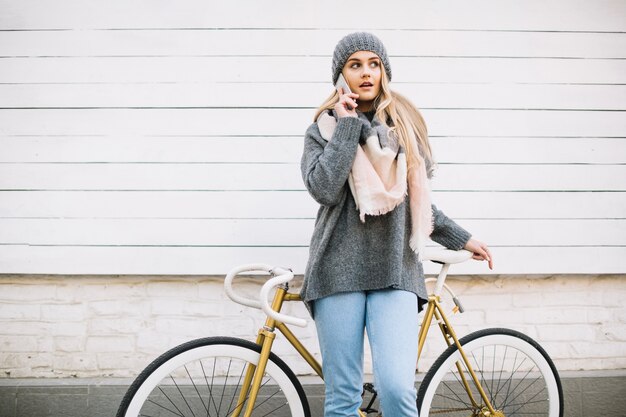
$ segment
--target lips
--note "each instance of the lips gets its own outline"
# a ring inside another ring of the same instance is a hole
[[[360,87],[369,87],[373,86],[373,84],[368,82],[361,84]]]

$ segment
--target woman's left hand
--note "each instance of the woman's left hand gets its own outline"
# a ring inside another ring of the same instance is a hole
[[[467,250],[473,252],[472,258],[476,260],[487,260],[489,268],[493,270],[493,259],[489,250],[488,246],[484,243],[473,238],[470,239],[463,248]]]

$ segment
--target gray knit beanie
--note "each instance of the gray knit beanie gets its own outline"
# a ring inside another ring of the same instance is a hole
[[[386,73],[389,80],[391,80],[391,70],[386,50],[381,40],[373,34],[366,32],[354,32],[343,37],[338,43],[335,48],[333,56],[332,65],[333,84],[335,84],[348,58],[354,53],[361,50],[374,52],[378,55],[382,62]]]

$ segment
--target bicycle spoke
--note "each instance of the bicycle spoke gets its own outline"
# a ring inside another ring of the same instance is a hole
[[[166,410],[178,416],[183,417],[184,417],[181,410],[176,406],[176,405],[163,390],[159,387],[159,389],[161,392],[170,402],[178,412],[179,413],[174,412],[171,410],[151,400],[149,400],[149,401]]]
[[[229,406],[228,405],[227,410],[231,410],[232,405],[238,390],[234,388],[233,393]],[[241,382],[241,380],[247,368],[247,366],[243,366],[242,369],[242,371],[239,377],[236,387],[239,387]],[[229,414],[228,412],[227,415]]]
[[[191,376],[187,367],[188,366],[185,366],[185,370],[195,390],[198,395],[198,397],[201,402],[203,406],[207,412],[208,414],[208,410],[204,403],[204,401],[196,385]]]
[[[505,352],[501,362],[502,364],[498,378],[498,383],[497,390],[495,393],[495,398],[499,398],[498,397],[502,389],[506,386],[508,386],[507,393],[505,396],[506,399],[511,386],[510,382],[510,378],[509,378],[502,383],[501,387],[500,384],[502,380],[502,373],[504,372],[504,368],[506,361],[508,349],[508,346],[505,346]],[[519,352],[516,352],[513,366],[515,366],[516,361],[518,353]]]
[[[458,401],[459,402],[469,407],[472,407],[472,404],[469,403],[464,401],[453,389],[449,387],[447,383],[444,380],[443,384],[445,387],[449,389],[452,394],[454,394]],[[442,394],[437,394],[440,396],[445,398],[452,399],[452,398],[445,396]]]
[[[189,404],[185,396],[182,392],[180,388],[173,377],[170,374],[170,377],[172,381],[176,387],[181,397],[191,412],[193,416],[194,417],[196,417],[194,412],[193,411],[193,410]]]
[[[232,364],[232,360],[233,359],[229,360],[228,369],[227,369],[224,381],[224,385],[222,389],[222,393],[224,393],[226,388],[227,381],[230,374],[230,369]],[[220,401],[218,409],[218,416],[221,409],[223,398],[223,394],[222,397],[221,396]]]
[[[205,371],[204,366],[202,361],[199,361],[200,366],[205,379],[206,384],[209,391],[209,407],[207,411],[206,417],[210,417],[210,409],[211,401],[217,414],[217,409],[213,395],[212,389],[214,380],[214,372],[215,368],[216,358],[213,358],[213,371],[211,380],[211,384],[209,386],[208,378]]]

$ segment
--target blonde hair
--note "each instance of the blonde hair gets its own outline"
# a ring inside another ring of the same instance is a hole
[[[376,110],[375,117],[379,120],[383,121],[390,126],[390,133],[393,132],[404,149],[407,157],[407,165],[409,170],[419,167],[420,161],[418,153],[424,158],[428,178],[432,178],[436,167],[429,141],[426,124],[419,110],[403,95],[394,91],[390,90],[388,78],[381,62],[381,91],[374,101],[373,105]],[[318,119],[322,112],[332,109],[339,100],[339,93],[335,90],[316,111],[314,121]]]

